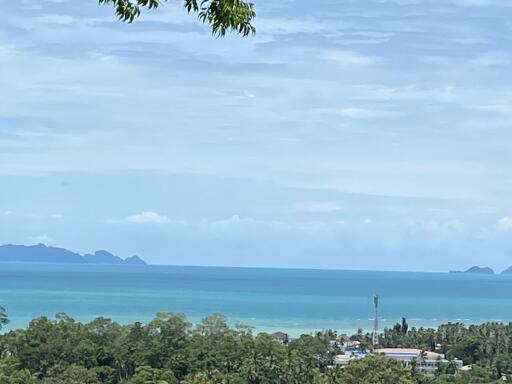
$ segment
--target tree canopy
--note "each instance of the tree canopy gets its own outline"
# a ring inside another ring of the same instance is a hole
[[[449,384],[512,382],[512,324],[489,323],[467,327],[461,324],[445,324],[436,329],[410,327],[406,331],[400,324],[381,333],[381,346],[412,347],[429,350],[442,348],[448,357],[459,356],[472,365],[471,372],[461,372],[446,362],[433,374],[423,373],[411,366],[402,366],[398,361],[379,355],[354,360],[345,368],[336,367],[333,357],[340,352],[337,343],[338,338],[335,331],[324,331],[294,339],[284,346],[267,333],[253,334],[251,328],[242,326],[230,327],[223,316],[214,314],[193,327],[182,314],[161,313],[148,323],[119,324],[109,319],[98,318],[84,325],[61,313],[53,320],[44,317],[32,320],[27,328],[0,334],[0,384]],[[352,336],[352,340],[371,341],[371,333],[359,332]]]
[[[9,321],[5,308],[0,306],[0,329],[5,325],[9,323]]]
[[[213,36],[224,36],[226,32],[231,31],[246,36],[255,33],[255,28],[252,23],[256,15],[252,3],[241,0],[184,0],[184,6],[188,13],[197,15],[198,19],[202,22],[211,26]],[[98,0],[100,4],[109,5],[113,5],[116,15],[121,21],[131,23],[141,14],[141,10],[145,9],[150,10],[158,8],[161,4],[168,0]]]

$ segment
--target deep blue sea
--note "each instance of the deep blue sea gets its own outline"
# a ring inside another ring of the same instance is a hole
[[[512,321],[512,276],[494,276],[429,273],[234,268],[158,266],[119,266],[0,263],[0,304],[7,309],[11,322],[7,329],[22,327],[32,318],[43,315],[51,317],[61,311],[79,320],[88,321],[98,316],[110,317],[122,323],[150,320],[158,311],[180,312],[186,314],[193,324],[209,314],[219,312],[227,316],[230,323],[241,322],[255,327],[257,331],[285,330],[293,335],[328,328],[349,332],[358,328],[371,329],[373,322],[373,294],[378,293],[381,297],[381,326],[391,326],[405,316],[410,325],[434,326],[440,323],[451,321],[478,323],[486,321]]]

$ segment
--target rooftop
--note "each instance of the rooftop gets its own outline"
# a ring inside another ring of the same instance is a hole
[[[438,353],[427,351],[423,351],[419,349],[407,348],[383,348],[381,349],[377,349],[376,352],[385,354],[386,356],[399,358],[402,357],[418,357],[422,356],[428,359],[443,359],[444,355]]]

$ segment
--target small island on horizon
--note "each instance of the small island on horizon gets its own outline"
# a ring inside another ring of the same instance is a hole
[[[135,255],[124,259],[109,252],[104,250],[97,251],[93,254],[88,254],[82,255],[63,248],[54,247],[39,243],[40,244],[30,246],[9,244],[5,245],[0,245],[0,262],[46,263],[60,263],[83,264],[123,265],[147,265],[146,261]]]
[[[449,273],[454,274],[476,274],[493,275],[495,274],[494,270],[489,267],[485,267],[473,266],[468,269],[464,271],[454,270],[450,270]]]
[[[494,270],[492,268],[488,267],[473,266],[464,271],[456,270],[450,270],[449,273],[452,274],[473,274],[490,275],[494,275],[496,274]],[[512,266],[508,268],[501,272],[502,275],[511,274],[512,274]]]
[[[148,265],[146,261],[136,255],[124,258],[124,259],[105,250],[100,250],[96,251],[92,254],[80,254],[64,248],[49,246],[42,243],[34,245],[22,245],[10,244],[0,245],[0,263],[7,262],[14,263],[18,262],[23,263],[46,263],[83,264],[110,265]],[[492,268],[484,266],[473,266],[465,270],[449,270],[448,274],[467,274],[494,275],[498,275]],[[512,265],[500,273],[503,275],[512,275]]]

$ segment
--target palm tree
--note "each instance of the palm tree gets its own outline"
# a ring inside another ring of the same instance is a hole
[[[0,306],[0,329],[5,325],[9,323],[9,321],[5,308]]]

